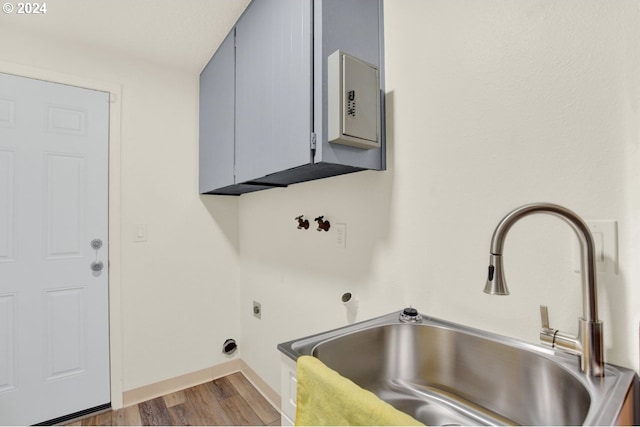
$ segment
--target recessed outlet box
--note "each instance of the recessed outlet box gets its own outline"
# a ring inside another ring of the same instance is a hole
[[[595,247],[595,255],[596,269],[598,273],[607,273],[618,274],[618,248],[617,221],[613,220],[585,220],[586,224],[588,225],[592,235]],[[573,235],[574,242],[574,272],[581,272],[581,258],[580,247],[577,240]]]
[[[253,314],[255,318],[261,319],[261,305],[259,302],[253,301]]]
[[[139,223],[141,224],[135,224],[134,242],[146,242],[147,240],[147,224],[143,223]]]
[[[346,248],[346,224],[341,223],[337,223],[334,227],[336,235],[336,244],[337,246],[342,248]]]

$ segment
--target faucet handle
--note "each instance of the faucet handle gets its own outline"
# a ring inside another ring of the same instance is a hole
[[[540,310],[541,324],[543,329],[546,330],[550,329],[548,311],[548,307],[544,305],[540,305]]]
[[[539,334],[541,343],[549,347],[554,348],[556,344],[555,342],[558,331],[551,328],[549,323],[548,308],[544,305],[540,305],[540,313],[542,329],[541,329]]]

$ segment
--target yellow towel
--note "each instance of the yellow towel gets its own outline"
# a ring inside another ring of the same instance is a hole
[[[310,356],[302,356],[297,359],[297,396],[296,425],[325,425],[329,426],[344,425],[424,425],[407,414],[400,411],[378,398],[375,394],[363,389],[351,381],[326,366],[317,358]]]

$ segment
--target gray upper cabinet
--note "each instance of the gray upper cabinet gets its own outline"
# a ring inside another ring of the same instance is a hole
[[[202,72],[200,78],[200,105],[199,112],[200,134],[199,169],[199,191],[203,193],[234,184],[234,151],[235,127],[234,123],[235,97],[235,66],[234,31],[232,30],[208,64]]]
[[[308,164],[311,160],[309,143],[312,130],[312,35],[310,30],[312,13],[311,0],[259,0],[252,3],[236,26],[236,61],[237,65],[236,96],[236,178],[238,182],[252,181],[274,173]]]
[[[200,81],[200,192],[204,194],[226,194],[233,195],[368,169],[381,170],[385,168],[384,120],[381,119],[380,146],[371,150],[327,142],[327,58],[338,49],[380,68],[380,88],[381,114],[384,118],[382,26],[382,0],[256,0],[251,3],[201,74]]]

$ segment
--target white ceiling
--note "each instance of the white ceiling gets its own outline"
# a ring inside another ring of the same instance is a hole
[[[27,31],[35,36],[66,43],[77,43],[96,49],[124,55],[132,55],[142,59],[197,72],[201,70],[247,5],[250,0],[48,0],[46,15],[24,15],[0,13],[0,26],[20,32]]]

